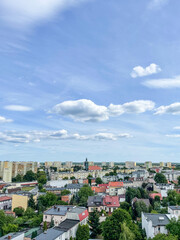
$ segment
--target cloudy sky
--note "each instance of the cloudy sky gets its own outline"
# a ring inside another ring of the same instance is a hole
[[[110,0],[0,0],[0,149],[0,160],[67,161],[83,161],[87,156],[90,161],[135,161],[139,162],[148,161],[158,162],[163,161],[178,162],[180,158],[180,38],[180,0]]]

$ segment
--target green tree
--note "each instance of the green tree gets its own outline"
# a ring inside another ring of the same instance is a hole
[[[88,223],[90,227],[91,233],[91,237],[94,238],[101,233],[101,226],[99,220],[99,212],[98,214],[97,210],[93,210],[95,211],[89,213],[89,216]]]
[[[37,231],[33,231],[32,234],[31,239],[34,239],[37,235]]]
[[[57,201],[57,196],[53,193],[46,193],[46,194],[39,197],[38,200],[38,204],[40,204],[40,206],[47,207],[49,207],[55,205]]]
[[[89,232],[89,226],[87,225],[82,225],[82,226],[79,224],[76,234],[76,240],[89,240],[90,235]]]
[[[156,173],[155,178],[154,176],[154,180],[157,182],[155,183],[167,183],[167,180],[164,174],[160,173]]]
[[[129,211],[130,205],[128,202],[121,202],[120,204],[120,208],[125,209],[123,210]]]
[[[134,205],[134,214],[135,216],[140,218],[141,216],[141,212],[146,212],[147,213],[148,212],[148,208],[144,202],[142,201],[136,201]]]
[[[104,183],[103,182],[101,178],[99,177],[97,177],[95,181],[97,185],[100,184]]]
[[[37,177],[35,173],[31,170],[27,171],[23,178],[24,181],[32,181],[36,180],[36,176]]]
[[[71,193],[69,190],[65,189],[61,191],[61,196],[67,195]]]
[[[72,180],[77,179],[73,176],[69,178]]]
[[[180,175],[178,178],[178,185],[180,185]]]
[[[29,218],[33,218],[35,215],[35,213],[33,209],[29,207],[28,207],[24,213],[25,214],[23,215],[28,217],[29,220]]]
[[[18,225],[10,223],[8,224],[6,224],[2,227],[3,235],[5,235],[11,232],[17,232],[18,230]]]
[[[43,232],[47,231],[47,223],[46,220],[43,224]]]
[[[158,234],[152,239],[155,240],[178,240],[178,238],[176,236],[163,234]]]
[[[51,217],[50,228],[54,227],[54,222],[53,217],[52,219]]]
[[[173,219],[171,219],[168,225],[166,225],[167,230],[174,236],[178,236],[178,239],[180,239],[180,217],[177,221],[174,217]]]
[[[121,231],[121,223],[126,222],[127,225],[130,224],[130,223],[132,219],[130,215],[126,210],[119,208],[113,212],[111,216],[106,218],[105,222],[103,222],[102,227],[102,234],[104,238],[104,240],[110,240],[108,239],[115,240],[119,240],[120,235]]]
[[[46,175],[41,175],[38,179],[38,183],[43,185],[46,184],[47,180]]]
[[[134,240],[135,239],[135,235],[134,234],[127,226],[125,222],[124,221],[121,225],[121,231],[120,235],[119,240]]]
[[[125,195],[126,201],[127,202],[131,204],[132,200],[134,197],[141,198],[141,193],[139,189],[132,188],[128,187],[128,188]]]
[[[15,207],[17,208],[14,208],[13,212],[15,212],[16,216],[20,217],[24,215],[24,208],[20,207]]]
[[[36,205],[34,200],[33,195],[31,195],[28,201],[28,207],[35,209]]]
[[[81,206],[85,206],[86,208],[87,204],[87,201],[89,196],[93,196],[94,194],[90,186],[86,185],[85,185],[79,190],[78,194],[79,204]]]

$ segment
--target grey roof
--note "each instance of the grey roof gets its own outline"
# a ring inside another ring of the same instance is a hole
[[[16,233],[10,233],[2,237],[0,237],[0,240],[7,240],[9,235],[10,237],[11,235],[11,239],[13,239],[23,234],[24,236],[24,233],[22,232],[18,232]]]
[[[61,231],[66,232],[73,227],[78,224],[79,224],[79,220],[66,219],[66,220],[60,223],[59,226],[53,228],[56,230],[57,230]]]
[[[103,205],[103,197],[98,195],[94,196],[89,196],[88,199],[88,207],[92,207],[101,206]]]
[[[168,224],[169,223],[169,219],[166,214],[155,214],[147,213],[143,213],[147,220],[148,221],[152,221],[152,225],[155,226],[164,226]]]
[[[169,206],[169,208],[171,208],[173,210],[180,210],[180,206]]]
[[[51,228],[49,229],[45,232],[41,234],[34,239],[39,240],[53,240],[55,239],[64,233],[65,232],[58,229],[52,228]]]
[[[64,216],[66,215],[68,210],[74,207],[70,205],[56,205],[54,206],[46,211],[45,210],[44,214],[49,215],[57,215]]]
[[[82,188],[84,184],[78,184],[80,183],[76,184],[66,184],[68,185],[64,188],[69,189],[78,189]]]
[[[73,213],[81,214],[82,213],[86,210],[88,210],[84,207],[74,207],[70,209],[70,212]]]

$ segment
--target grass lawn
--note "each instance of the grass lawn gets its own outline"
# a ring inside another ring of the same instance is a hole
[[[22,191],[29,191],[35,188],[33,187],[22,187]]]

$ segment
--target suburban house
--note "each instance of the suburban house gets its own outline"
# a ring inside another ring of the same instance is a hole
[[[114,196],[119,194],[123,194],[125,192],[119,193],[118,190],[119,189],[123,188],[123,182],[109,182],[108,186],[107,187],[107,193],[109,193],[109,195]]]
[[[49,225],[53,219],[54,223],[54,225],[57,226],[68,218],[69,219],[78,220],[78,221],[86,224],[88,216],[88,212],[86,208],[82,207],[78,207],[69,205],[56,205],[44,212],[43,217],[43,222],[45,222],[46,221]]]
[[[63,240],[70,239],[70,237],[74,238],[76,237],[76,233],[79,223],[79,221],[78,220],[66,219],[66,220],[62,222],[57,226],[49,229],[45,232],[40,234],[40,235],[35,238],[37,240]]]
[[[12,198],[7,196],[3,196],[1,197],[0,198],[0,210],[10,210],[12,206]]]
[[[69,204],[73,196],[72,194],[69,194],[61,196],[61,200]]]
[[[154,185],[154,191],[156,191],[161,194],[162,198],[164,197],[168,197],[167,196],[169,190],[173,190],[174,188],[174,184],[169,184],[161,183],[157,183],[155,184]]]
[[[180,216],[180,206],[169,206],[168,209],[168,213],[172,216],[170,217],[175,217],[177,220]]]
[[[104,209],[106,212],[110,214],[116,209],[120,206],[119,199],[119,197],[117,196],[110,196],[106,195],[103,199],[103,203]]]
[[[97,210],[99,212],[104,209],[103,204],[103,197],[98,195],[94,195],[96,196],[89,196],[88,199],[88,212],[94,212],[92,211]]]
[[[142,218],[142,229],[145,229],[146,234],[147,238],[154,238],[157,234],[162,233],[162,234],[166,234],[168,233],[166,227],[166,226],[169,222],[169,215],[167,214],[159,214],[143,213],[143,211],[141,216]]]
[[[156,196],[160,197],[160,200],[162,200],[162,195],[159,193],[151,193],[149,194],[149,198],[150,198],[154,200]]]

